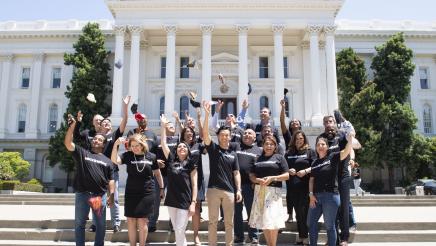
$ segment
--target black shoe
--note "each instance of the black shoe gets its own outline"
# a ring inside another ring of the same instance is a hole
[[[117,225],[113,227],[113,232],[116,233],[121,231],[122,230],[120,226],[118,225]]]
[[[169,228],[170,232],[174,232],[174,231],[171,221],[169,221],[168,224],[169,224]]]
[[[235,238],[234,240],[234,244],[244,244],[244,240],[239,238]]]
[[[87,230],[89,232],[95,232],[96,230],[96,226],[95,225],[91,225]]]
[[[259,245],[259,243],[258,239],[254,238],[252,239],[251,240],[250,244],[253,245]]]
[[[155,232],[156,231],[156,227],[154,226],[150,227],[148,227],[148,232]]]

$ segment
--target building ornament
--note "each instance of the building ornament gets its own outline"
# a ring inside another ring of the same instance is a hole
[[[319,47],[320,49],[324,49],[326,44],[326,42],[324,41],[319,41]]]
[[[318,25],[308,25],[306,29],[308,33],[310,33],[312,35],[316,35],[320,33],[323,27],[324,26]]]
[[[132,35],[140,35],[140,34],[143,30],[141,26],[134,25],[130,25],[129,24],[128,29]]]
[[[310,43],[308,41],[304,41],[301,43],[301,47],[304,49],[308,49],[310,47]]]
[[[12,62],[11,61],[13,60],[14,56],[14,54],[10,53],[6,53],[8,54],[0,54],[0,61]]]
[[[204,33],[208,34],[212,33],[214,29],[214,25],[210,25],[210,24],[208,25],[200,25],[200,28],[203,34],[206,34]]]
[[[249,29],[249,25],[236,25],[236,30],[239,31],[237,32],[241,34],[245,34],[247,33]]]
[[[125,33],[127,28],[125,27],[127,26],[121,25],[116,25],[112,27],[114,28],[113,29],[116,35],[119,36],[123,36]]]
[[[33,59],[35,62],[39,62],[43,61],[44,57],[45,59],[45,54],[43,53],[35,53],[37,54],[33,54]]]
[[[165,25],[163,26],[164,30],[168,33],[166,34],[175,34],[177,31],[177,26],[175,25]]]
[[[281,24],[275,24],[273,25],[272,26],[272,31],[275,33],[283,33],[283,32],[285,28],[285,26]]]
[[[324,32],[328,35],[334,35],[335,31],[336,31],[337,27],[336,25],[327,25],[323,27]]]

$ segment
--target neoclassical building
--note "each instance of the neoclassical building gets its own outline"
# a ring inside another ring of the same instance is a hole
[[[113,83],[112,106],[112,118],[115,126],[121,119],[121,97],[128,94],[139,104],[139,111],[146,113],[152,127],[157,128],[160,114],[176,111],[183,115],[186,110],[194,115],[194,109],[189,104],[188,91],[197,92],[199,99],[210,100],[222,99],[225,103],[223,113],[238,113],[242,100],[248,99],[250,104],[247,121],[257,122],[260,108],[267,106],[271,109],[274,120],[278,124],[279,102],[284,98],[288,101],[287,112],[288,117],[301,119],[307,131],[318,134],[323,115],[330,114],[338,105],[336,78],[335,53],[346,47],[351,47],[365,59],[368,69],[376,46],[386,41],[391,34],[401,31],[405,33],[407,45],[414,50],[416,69],[412,82],[410,101],[418,119],[418,131],[427,135],[435,135],[434,125],[436,101],[436,25],[432,23],[370,21],[360,22],[334,19],[344,0],[251,0],[239,1],[217,0],[193,0],[189,1],[167,0],[106,0],[107,5],[114,17],[114,21],[97,20],[107,39],[106,46],[112,52],[109,62],[123,64],[120,68],[114,66],[111,76]],[[0,21],[0,116],[0,151],[20,151],[32,164],[31,177],[39,178],[50,187],[65,188],[66,174],[57,168],[51,168],[47,163],[48,139],[59,126],[68,102],[64,96],[65,88],[72,76],[73,67],[63,65],[63,53],[73,51],[72,45],[77,39],[86,22],[73,20],[49,21],[38,20],[30,22]],[[367,179],[383,179],[381,170]],[[134,118],[130,117],[129,127],[135,126]],[[219,73],[224,76],[224,85],[218,78]],[[250,83],[252,92],[248,94]],[[284,95],[285,87],[289,92]]]

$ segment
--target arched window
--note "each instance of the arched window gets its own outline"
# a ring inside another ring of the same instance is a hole
[[[180,114],[180,119],[185,119],[185,112],[188,111],[189,111],[189,98],[186,96],[182,96],[180,99],[180,109],[179,116]]]
[[[425,104],[423,108],[423,123],[424,133],[427,134],[431,134],[433,133],[432,124],[432,113],[431,106],[427,104]]]
[[[262,96],[260,97],[259,106],[260,106],[259,111],[263,109],[262,108],[266,107],[269,108],[269,101],[267,96]]]
[[[51,106],[50,104],[49,111],[48,128],[48,132],[51,133],[51,132],[55,132],[57,128],[58,111],[58,107],[57,104],[52,104]]]
[[[165,113],[165,96],[161,96],[160,99],[160,105],[159,116]]]
[[[26,104],[20,104],[18,108],[18,132],[21,133],[25,132],[26,120],[27,108]]]

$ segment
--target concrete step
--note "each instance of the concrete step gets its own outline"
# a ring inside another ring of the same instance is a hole
[[[436,230],[396,230],[368,231],[360,230],[355,232],[353,242],[436,242]],[[60,230],[56,229],[34,229],[12,228],[4,228],[0,230],[0,238],[3,240],[28,240],[63,241],[74,241],[74,229],[64,229]],[[174,234],[167,231],[158,230],[157,232],[149,233],[147,241],[151,243],[174,242]],[[127,230],[113,234],[111,231],[107,231],[105,240],[112,242],[128,242]],[[285,231],[278,235],[278,243],[287,243],[295,241],[297,233]],[[199,234],[201,242],[207,242],[208,233],[202,230]],[[223,231],[218,231],[218,242],[224,242],[225,234]],[[186,232],[188,242],[193,242],[193,232],[189,230]],[[86,232],[86,241],[92,241],[94,238],[94,233]],[[319,241],[324,242],[326,238],[325,232],[321,231],[319,235]],[[264,243],[263,237],[261,235],[261,243]]]
[[[25,228],[48,229],[69,229],[74,228],[74,220],[67,219],[63,220],[0,220],[0,228]],[[358,222],[358,229],[367,231],[384,230],[421,230],[436,229],[436,222]],[[157,229],[167,231],[169,230],[169,220],[159,220],[157,224]],[[285,231],[297,231],[297,225],[295,221],[291,223],[286,223]],[[208,220],[201,222],[200,231],[208,231]],[[121,228],[127,231],[127,225],[125,220],[121,220]],[[106,220],[107,229],[111,230],[111,224],[110,220]],[[223,222],[219,222],[218,225],[219,230],[223,230],[224,226]],[[192,228],[191,220],[187,228]],[[323,228],[323,222],[319,223],[320,228]],[[87,221],[87,228],[90,226],[91,222]],[[247,222],[244,222],[244,226],[248,228]]]

